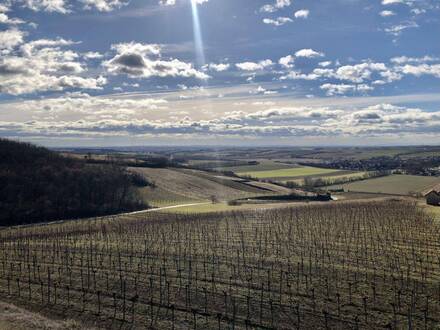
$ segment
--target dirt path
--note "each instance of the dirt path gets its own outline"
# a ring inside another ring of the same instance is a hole
[[[172,209],[177,208],[194,206],[205,205],[210,204],[210,202],[203,202],[201,203],[181,204],[177,205],[162,207],[158,208],[154,208],[146,210],[139,211],[121,214],[122,216],[127,215],[133,215],[145,213],[161,211],[162,210]]]

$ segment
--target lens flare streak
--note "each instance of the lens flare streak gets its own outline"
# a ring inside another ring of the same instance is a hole
[[[196,55],[197,65],[201,67],[202,66],[206,64],[206,61],[204,51],[203,41],[200,21],[197,4],[197,0],[191,0],[191,4],[193,20],[194,39]]]

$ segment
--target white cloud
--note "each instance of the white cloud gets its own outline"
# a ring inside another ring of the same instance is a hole
[[[260,12],[271,13],[275,12],[277,9],[276,10],[275,6],[269,4],[265,4],[267,5],[263,5],[260,9]]]
[[[318,65],[322,67],[327,67],[331,65],[332,63],[332,61],[322,61],[324,62],[319,62]]]
[[[98,52],[87,52],[83,54],[83,57],[87,59],[100,59],[104,57],[104,55]]]
[[[291,0],[276,0],[275,6],[278,8],[282,8],[287,7],[291,5]]]
[[[423,63],[440,61],[440,57],[427,56],[419,57],[414,57],[401,56],[397,57],[391,58],[391,62],[398,64],[413,63]]]
[[[287,17],[277,17],[276,19],[264,18],[263,21],[264,24],[272,25],[277,26],[281,26],[288,23],[293,22],[293,21],[291,18]]]
[[[164,60],[159,57],[161,50],[160,46],[155,44],[144,44],[131,42],[112,45],[112,50],[116,51],[115,57],[103,63],[108,72],[114,74],[125,74],[132,77],[140,77],[144,78],[155,77],[193,77],[199,79],[209,79],[208,75],[195,69],[192,64],[180,61],[176,59]]]
[[[0,58],[0,93],[16,95],[45,91],[61,91],[67,89],[101,89],[107,81],[103,76],[93,77],[82,75],[88,71],[85,65],[78,60],[79,54],[71,50],[61,48],[74,44],[72,41],[61,39],[42,39],[24,43],[22,34],[21,37],[9,43],[9,49],[6,55]]]
[[[308,17],[310,13],[310,11],[306,9],[301,9],[303,10],[299,10],[294,13],[295,18],[308,18]]]
[[[279,143],[279,137],[296,137],[299,142],[303,138],[321,137],[323,142],[331,142],[333,138],[357,138],[363,142],[375,135],[381,142],[387,136],[392,136],[399,142],[403,134],[411,139],[424,135],[438,136],[440,129],[440,111],[428,112],[418,108],[402,107],[386,103],[373,103],[369,106],[356,106],[340,99],[331,106],[320,105],[312,101],[313,106],[296,106],[286,102],[282,105],[272,101],[266,101],[262,98],[255,102],[255,95],[249,95],[238,103],[236,99],[228,101],[228,96],[216,91],[212,96],[213,106],[219,106],[219,111],[203,117],[203,109],[197,115],[193,110],[198,99],[179,91],[172,95],[162,94],[158,98],[137,94],[133,98],[128,94],[93,97],[83,93],[73,93],[57,98],[48,98],[0,104],[0,114],[7,112],[21,113],[22,117],[12,122],[5,117],[0,117],[0,129],[2,135],[59,139],[73,137],[79,140],[83,137],[88,139],[121,137],[125,141],[131,138],[156,138],[161,139],[174,138],[178,141],[195,137],[195,142],[204,139],[225,137],[250,137],[267,141],[268,137]],[[362,85],[323,86],[335,95],[341,95],[355,91],[365,93],[372,89],[369,85]],[[260,95],[271,91],[259,86],[256,90]],[[174,101],[167,101],[168,96]]]
[[[166,6],[174,6],[176,4],[176,0],[160,0],[159,3],[159,5]]]
[[[291,5],[291,0],[276,0],[274,4],[268,4],[264,5],[260,8],[260,12],[272,13],[289,6]]]
[[[350,84],[335,84],[327,83],[320,86],[320,88],[326,92],[328,96],[339,95],[341,95],[349,93],[362,92],[366,92],[374,90],[374,88],[365,84],[356,85]]]
[[[335,73],[333,69],[317,68],[315,68],[311,73],[305,74],[298,71],[292,71],[285,75],[280,77],[280,80],[284,80],[288,79],[293,80],[311,80],[309,81],[316,80],[322,78],[335,78]]]
[[[247,62],[237,63],[236,66],[239,69],[245,71],[253,71],[264,70],[264,69],[273,65],[273,63],[271,60],[267,59],[268,60],[263,60],[259,62]]]
[[[84,8],[89,10],[92,9],[97,9],[98,11],[105,12],[109,12],[122,7],[123,6],[127,5],[127,0],[79,0],[84,4]]]
[[[435,77],[440,78],[440,64],[428,65],[429,64],[413,65],[407,64],[405,65],[396,69],[404,74],[408,74],[413,75],[419,77],[423,75],[431,75]]]
[[[3,24],[14,25],[26,23],[22,20],[17,18],[10,18],[7,13],[8,11],[9,13],[10,9],[8,5],[4,4],[0,4],[0,24]]]
[[[278,63],[284,67],[287,68],[291,68],[295,65],[293,65],[294,61],[294,57],[291,55],[287,55],[287,56],[280,58]]]
[[[56,12],[64,14],[71,12],[65,0],[23,0],[23,5],[28,8],[34,11],[39,11]]]
[[[382,0],[382,5],[388,5],[399,4],[403,4],[406,2],[403,0]]]
[[[57,13],[65,14],[73,12],[75,5],[78,3],[82,4],[82,8],[88,10],[95,9],[102,12],[109,12],[113,10],[121,8],[123,6],[127,5],[130,0],[13,0],[20,3],[25,7],[30,9],[34,11],[41,11]]]
[[[417,8],[413,8],[412,10],[411,8],[411,13],[416,14],[414,15],[419,15],[423,14],[427,12],[426,9]]]
[[[315,51],[312,49],[302,49],[298,51],[295,54],[296,57],[302,57],[311,58],[320,57],[324,56],[324,53]]]
[[[175,0],[159,0],[159,5],[164,6],[172,6],[176,5],[177,1]],[[210,0],[192,0],[190,1],[195,1],[195,3],[199,5],[202,4],[206,3]]]
[[[17,29],[12,29],[4,31],[0,31],[0,54],[10,50],[19,45],[23,43],[24,38],[25,34],[24,32]]]
[[[416,28],[420,27],[419,26],[416,22],[410,21],[408,22],[407,22],[389,27],[390,28],[385,28],[385,32],[392,35],[396,37],[402,34],[402,32],[408,29]]]
[[[69,46],[73,45],[78,43],[73,41],[60,38],[56,39],[40,39],[28,42],[20,47],[20,51],[26,56],[31,57],[35,49],[40,49],[46,47],[51,48],[55,48]],[[70,61],[79,56],[77,54],[66,50],[63,54],[64,59],[69,58]],[[45,50],[49,52],[49,49]]]
[[[210,63],[207,67],[208,69],[213,71],[220,72],[226,71],[230,68],[230,64],[228,63],[220,63],[218,64],[214,63]]]
[[[140,84],[138,83],[130,83],[124,82],[122,85],[122,86],[127,87],[139,88],[140,86]]]
[[[386,71],[387,69],[384,63],[372,63],[368,62],[354,65],[348,65],[342,66],[337,69],[335,73],[335,77],[341,80],[347,80],[356,83],[361,83],[365,80],[370,79],[373,72],[376,71]]]
[[[386,83],[391,83],[395,81],[401,80],[403,78],[402,74],[399,73],[393,70],[385,70],[387,71],[382,71],[380,72],[380,76],[384,79],[383,82]],[[376,80],[375,84],[380,84],[381,80],[377,81]]]
[[[380,12],[379,15],[383,17],[388,17],[396,15],[393,11],[389,10],[384,10]]]
[[[369,61],[351,65],[344,65],[334,68],[327,68],[333,63],[328,61],[319,63],[319,67],[314,69],[307,74],[297,70],[293,70],[279,77],[280,80],[322,80],[333,79],[352,83],[334,84],[324,84],[324,89],[328,90],[330,95],[342,94],[344,90],[353,92],[364,91],[369,91],[371,87],[367,85],[367,83],[378,86],[392,83],[401,80],[406,76],[410,75],[418,77],[425,75],[429,75],[440,79],[440,64],[430,62],[439,62],[440,59],[432,56],[412,57],[401,56],[390,59],[391,65],[387,66],[385,63]]]
[[[254,90],[250,90],[249,93],[252,94],[258,94],[271,95],[276,94],[279,92],[272,90],[268,90],[262,87],[263,86],[257,86],[259,87]]]

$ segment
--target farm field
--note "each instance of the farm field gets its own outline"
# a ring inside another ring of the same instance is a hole
[[[108,329],[224,329],[228,328],[375,329],[382,328],[405,329],[434,329],[440,320],[440,288],[438,284],[440,265],[438,258],[440,225],[412,203],[400,201],[340,203],[260,211],[219,212],[205,215],[147,213],[132,219],[106,219],[21,228],[11,228],[0,231],[0,294],[6,300],[23,308],[36,309],[43,314],[81,321],[86,325]]]
[[[272,171],[277,170],[294,168],[298,166],[292,164],[288,164],[272,160],[264,159],[255,159],[260,164],[254,165],[233,166],[231,167],[217,167],[216,170],[223,171],[230,171],[236,173],[250,172],[261,171]]]
[[[202,199],[192,198],[187,197],[181,194],[176,193],[165,189],[161,187],[154,187],[156,188],[148,187],[140,188],[140,192],[143,199],[148,202],[149,205],[153,207],[163,207],[175,205],[199,202],[203,201]]]
[[[343,188],[345,191],[356,192],[377,193],[382,194],[405,195],[418,194],[422,194],[436,185],[440,183],[440,178],[436,177],[415,176],[407,175],[392,175],[386,177],[376,178],[340,185],[329,186],[328,189],[338,189]]]
[[[314,178],[319,178],[323,180],[330,181],[334,180],[347,179],[354,179],[352,180],[361,179],[368,172],[361,172],[339,171],[339,172],[327,174],[320,175],[316,176],[311,176]],[[297,183],[298,184],[303,185],[305,181],[303,177],[299,179],[287,180],[283,182],[285,182],[292,181]],[[345,174],[340,174],[343,173]]]
[[[164,206],[188,203],[196,201],[204,201],[209,200],[212,195],[221,200],[225,200],[249,197],[264,194],[268,194],[268,191],[255,187],[231,180],[222,179],[203,171],[176,169],[169,168],[165,169],[159,168],[131,168],[130,170],[141,174],[156,185],[156,188],[147,187],[142,189],[145,199],[154,206]]]
[[[341,171],[332,169],[317,168],[317,167],[302,166],[300,167],[292,167],[284,169],[272,170],[253,171],[243,172],[236,173],[241,176],[249,176],[254,177],[260,179],[271,179],[283,181],[290,179],[305,177],[310,176],[319,176],[331,174],[342,174]]]

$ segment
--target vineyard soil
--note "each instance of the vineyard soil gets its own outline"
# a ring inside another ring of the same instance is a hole
[[[206,214],[181,214],[147,213],[132,217],[63,223],[53,225],[5,229],[0,232],[0,295],[20,306],[39,309],[43,313],[81,321],[88,325],[109,329],[199,329],[252,328],[351,329],[394,328],[433,329],[440,320],[440,276],[439,243],[440,225],[412,202],[387,200],[367,202],[343,202],[332,204],[299,206],[285,209],[242,211]]]

